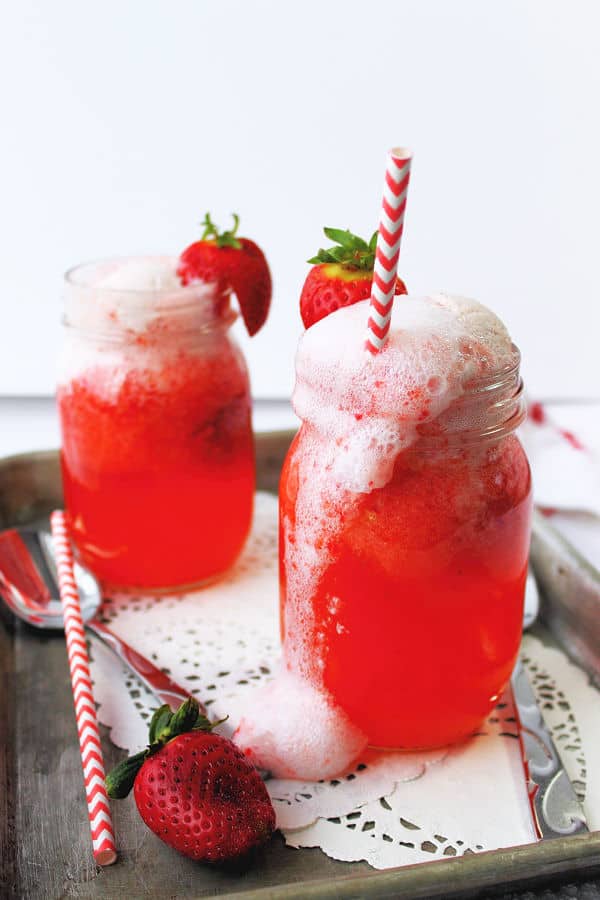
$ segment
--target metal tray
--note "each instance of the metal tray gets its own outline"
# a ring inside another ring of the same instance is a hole
[[[435,897],[476,896],[500,884],[505,891],[560,877],[577,877],[600,868],[600,832],[546,841],[538,844],[376,872],[365,863],[348,864],[332,860],[317,849],[294,850],[277,837],[244,870],[203,867],[174,853],[145,828],[131,801],[113,804],[119,851],[118,864],[99,870],[92,860],[64,641],[60,635],[40,634],[4,615],[0,630],[0,897],[52,900],[56,898],[94,898],[128,900],[135,898],[197,897],[224,894],[246,898],[292,898]],[[590,666],[592,674],[598,675],[598,642],[594,645],[600,623],[600,576],[588,568],[583,583],[572,550],[538,519],[531,554],[547,591],[547,624],[536,625],[538,637],[558,642]],[[0,460],[0,529],[37,520],[62,503],[58,453],[50,450]],[[276,491],[281,465],[293,432],[257,435],[258,484],[261,489]],[[108,767],[120,759],[123,753],[112,745],[104,729],[103,744]]]

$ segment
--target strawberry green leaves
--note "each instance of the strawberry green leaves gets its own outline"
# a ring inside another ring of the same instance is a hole
[[[169,733],[169,727],[173,714],[169,706],[165,704],[155,711],[149,726],[149,745],[161,740],[164,735]]]
[[[324,232],[327,237],[337,245],[326,249],[320,248],[317,254],[307,261],[312,264],[331,263],[340,263],[352,268],[367,271],[372,271],[374,267],[377,232],[375,232],[368,243],[362,238],[347,230],[325,227]]]
[[[344,248],[351,250],[368,250],[368,244],[363,239],[347,230],[336,229],[328,227],[324,227],[324,232],[327,237]]]
[[[147,750],[144,750],[124,760],[112,769],[106,776],[106,785],[108,796],[112,799],[124,799],[131,792],[136,777],[147,756]]]

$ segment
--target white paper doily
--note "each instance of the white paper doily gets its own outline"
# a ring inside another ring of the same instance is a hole
[[[534,841],[511,699],[504,696],[478,736],[451,750],[412,754],[366,753],[352,771],[332,781],[312,783],[271,779],[268,786],[286,842],[295,847],[319,847],[330,856],[343,860],[365,860],[378,869]],[[277,548],[277,501],[272,495],[258,493],[253,530],[241,559],[225,578],[199,592],[163,598],[117,597],[105,604],[102,615],[113,630],[203,701],[215,718],[228,714],[227,733],[231,733],[242,714],[251,709],[255,688],[269,679],[279,655]],[[529,635],[524,641],[524,658],[535,690],[572,780],[585,803],[590,827],[600,827],[600,766],[587,748],[597,746],[600,733],[598,694],[583,673],[560,654]],[[112,741],[131,753],[146,745],[148,719],[158,702],[101,643],[92,641],[92,672],[100,721],[111,729]]]

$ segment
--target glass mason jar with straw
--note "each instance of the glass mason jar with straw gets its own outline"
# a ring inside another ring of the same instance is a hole
[[[530,530],[531,494],[529,464],[514,432],[524,416],[523,388],[519,373],[520,355],[498,317],[477,302],[445,295],[397,297],[392,307],[410,165],[410,153],[392,150],[388,164],[371,299],[337,310],[307,329],[298,348],[294,406],[303,423],[286,458],[280,488],[281,622],[285,665],[325,693],[365,735],[371,746],[399,749],[431,748],[457,741],[478,729],[509,679],[519,649]]]

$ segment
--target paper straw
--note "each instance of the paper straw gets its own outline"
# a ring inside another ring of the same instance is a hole
[[[65,517],[63,511],[54,511],[50,520],[56,559],[58,579],[64,622],[67,649],[88,811],[92,839],[93,855],[98,865],[107,866],[115,862],[117,856],[112,822],[105,782],[105,773],[89,666],[89,662],[78,593],[73,574],[73,557]]]
[[[394,148],[388,153],[382,206],[376,248],[376,255],[370,302],[366,347],[368,351],[374,354],[380,351],[387,341],[394,298],[400,247],[403,230],[407,190],[409,181],[412,152],[405,148]]]

